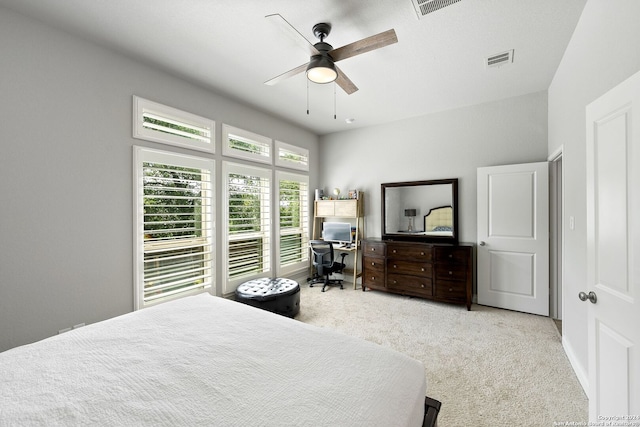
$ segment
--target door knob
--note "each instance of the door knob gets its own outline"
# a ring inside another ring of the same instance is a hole
[[[483,241],[480,241],[480,246],[484,246],[487,244]]]
[[[597,296],[594,291],[590,291],[588,294],[584,292],[580,292],[578,296],[581,301],[585,301],[588,300],[592,303],[595,304],[597,301]]]

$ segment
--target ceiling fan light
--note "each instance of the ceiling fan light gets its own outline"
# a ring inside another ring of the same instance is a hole
[[[335,81],[337,77],[337,73],[333,61],[329,58],[323,55],[316,55],[312,57],[308,67],[307,68],[307,77],[311,82],[322,84],[329,83]]]

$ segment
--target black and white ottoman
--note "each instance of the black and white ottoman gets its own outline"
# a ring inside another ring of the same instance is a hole
[[[238,286],[235,292],[236,301],[293,318],[299,312],[300,304],[300,286],[296,281],[284,278],[262,278],[248,281],[243,283]]]

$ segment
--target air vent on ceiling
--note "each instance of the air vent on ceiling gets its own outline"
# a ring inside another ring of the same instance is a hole
[[[412,0],[415,9],[419,19],[422,18],[428,14],[455,3],[459,2],[461,0]]]
[[[487,68],[491,68],[498,67],[512,63],[514,55],[514,49],[508,51],[493,55],[487,58],[485,63]]]

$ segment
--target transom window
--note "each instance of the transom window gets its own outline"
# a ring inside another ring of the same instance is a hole
[[[222,125],[223,153],[226,156],[233,157],[261,163],[272,164],[272,139],[247,131],[224,124]]]
[[[215,122],[209,119],[135,96],[133,100],[134,126],[133,131],[133,137],[202,151],[214,152],[214,140]]]
[[[309,170],[309,151],[300,147],[293,146],[280,141],[276,141],[276,150],[277,154],[276,161],[276,165],[296,169],[307,171]]]

